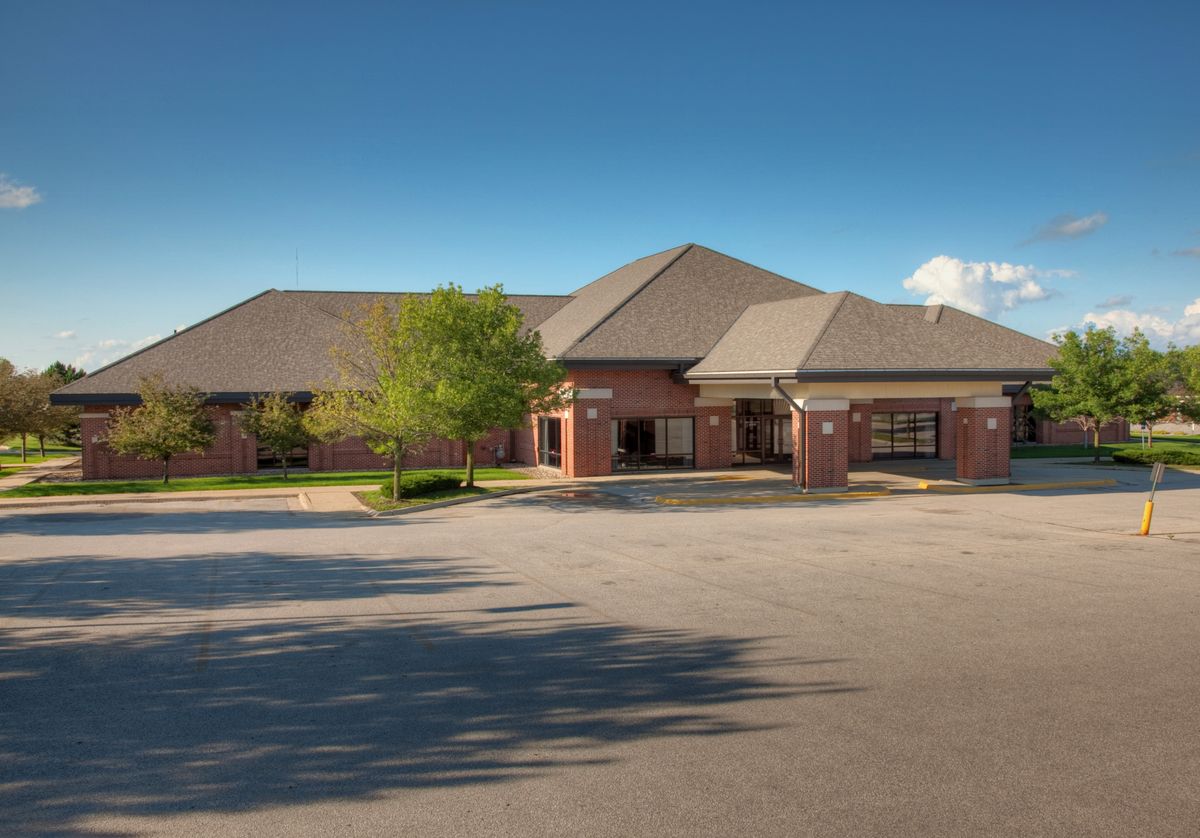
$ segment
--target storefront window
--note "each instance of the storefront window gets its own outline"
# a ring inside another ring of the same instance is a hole
[[[611,424],[612,468],[614,472],[634,470],[676,468],[691,468],[695,467],[694,450],[694,417],[678,418],[624,419],[613,420]]]

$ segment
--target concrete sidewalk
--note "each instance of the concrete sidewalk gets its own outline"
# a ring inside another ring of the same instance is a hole
[[[50,473],[75,466],[79,461],[80,457],[64,457],[52,459],[22,467],[18,470],[11,470],[7,468],[0,470],[0,491],[5,491],[35,482]]]

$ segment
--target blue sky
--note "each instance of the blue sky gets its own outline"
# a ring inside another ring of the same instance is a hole
[[[89,369],[270,287],[294,288],[297,248],[303,289],[415,290],[453,281],[471,288],[499,281],[512,293],[564,293],[636,257],[692,240],[827,290],[850,289],[886,302],[951,301],[1038,336],[1091,319],[1146,327],[1157,341],[1200,342],[1200,7],[1194,3],[1037,3],[851,4],[467,2],[424,3],[0,2],[0,287],[4,302],[0,354],[23,366],[75,360]]]

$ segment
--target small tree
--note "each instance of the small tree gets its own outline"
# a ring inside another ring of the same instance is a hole
[[[1182,393],[1180,412],[1193,421],[1200,421],[1200,343],[1180,350],[1176,350],[1173,354],[1173,360],[1180,389]]]
[[[390,456],[393,468],[393,500],[400,500],[400,480],[405,455],[423,446],[430,436],[428,400],[431,389],[421,341],[413,326],[416,298],[405,297],[394,308],[380,299],[346,327],[343,342],[331,349],[338,372],[338,379],[314,393],[314,400],[305,415],[308,430],[318,439],[331,441],[351,436],[361,437],[376,453]]]
[[[49,394],[54,388],[52,382],[33,370],[18,370],[4,359],[0,365],[0,426],[4,431],[3,436],[19,434],[21,442],[21,462],[27,462],[28,435],[39,437],[52,421]],[[42,444],[42,456],[46,452]]]
[[[1144,334],[1137,329],[1121,343],[1125,367],[1125,386],[1123,416],[1131,422],[1144,425],[1148,432],[1149,447],[1153,445],[1153,426],[1176,412],[1179,406],[1178,398],[1171,395],[1173,380],[1171,359],[1169,355],[1152,348]]]
[[[73,406],[51,406],[52,421],[48,422],[49,428],[48,437],[70,446],[81,446],[79,414],[80,410]],[[70,364],[59,361],[55,361],[46,368],[42,374],[53,382],[53,390],[62,387],[85,376],[85,371]]]
[[[169,461],[177,454],[202,451],[215,441],[215,430],[212,420],[205,408],[206,395],[191,387],[172,388],[165,384],[160,374],[141,379],[139,389],[141,404],[136,407],[117,408],[110,419],[106,439],[108,445],[120,454],[132,454],[142,459],[163,461],[162,481],[165,485],[169,480]]]
[[[550,412],[571,403],[572,393],[563,384],[567,371],[560,364],[546,359],[538,332],[523,332],[521,309],[509,303],[500,285],[483,288],[470,300],[457,285],[436,289],[429,297],[413,304],[415,327],[424,348],[424,362],[434,383],[431,405],[434,431],[440,436],[463,441],[466,460],[466,486],[474,486],[474,445],[493,430],[519,428],[528,414]]]
[[[294,448],[305,446],[312,440],[313,436],[298,405],[290,401],[292,393],[272,393],[264,397],[254,397],[241,414],[239,422],[242,431],[255,436],[259,444],[269,448],[274,456],[282,461],[284,480],[288,475],[288,461]]]
[[[1126,370],[1120,344],[1112,327],[1101,329],[1089,327],[1082,336],[1072,330],[1055,338],[1059,350],[1056,357],[1050,359],[1050,366],[1055,370],[1050,389],[1032,391],[1031,395],[1035,405],[1046,412],[1056,422],[1074,421],[1094,434],[1095,462],[1100,460],[1099,429],[1122,415],[1125,406]]]

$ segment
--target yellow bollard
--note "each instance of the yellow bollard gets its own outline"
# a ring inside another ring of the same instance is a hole
[[[1143,536],[1148,535],[1150,529],[1154,502],[1149,500],[1145,504],[1140,533]]]

